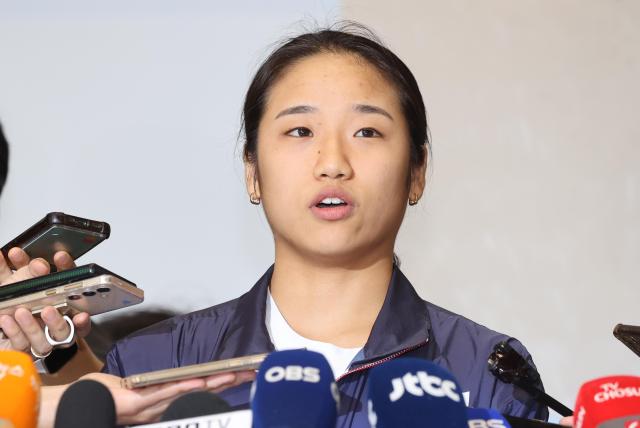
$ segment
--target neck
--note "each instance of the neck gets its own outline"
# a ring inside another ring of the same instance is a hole
[[[364,346],[385,299],[393,267],[392,253],[353,265],[342,266],[321,261],[314,261],[276,247],[276,260],[270,287],[271,293],[278,308],[288,323],[297,333],[309,339],[330,343],[338,346],[351,348]]]

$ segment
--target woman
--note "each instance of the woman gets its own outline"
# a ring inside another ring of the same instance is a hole
[[[281,349],[304,347],[324,353],[332,366],[341,394],[338,426],[368,426],[365,409],[367,370],[392,358],[410,356],[432,360],[452,372],[459,381],[471,406],[495,408],[510,415],[547,419],[547,409],[536,404],[523,392],[496,380],[487,370],[486,359],[495,344],[505,339],[530,360],[529,354],[519,342],[420,299],[394,261],[394,243],[407,206],[418,204],[424,189],[429,144],[425,109],[416,80],[401,60],[368,35],[342,30],[324,30],[297,36],[277,48],[259,68],[248,90],[244,106],[244,155],[247,191],[251,204],[262,204],[274,237],[275,263],[248,293],[230,302],[174,318],[138,332],[118,343],[108,355],[104,372],[119,376]],[[247,384],[221,393],[233,405],[247,405],[250,396]]]
[[[420,299],[394,262],[394,243],[407,206],[417,204],[424,190],[428,148],[426,113],[416,81],[402,61],[371,38],[349,32],[328,30],[296,36],[274,51],[259,68],[248,90],[244,106],[244,154],[247,190],[251,204],[262,204],[274,237],[275,263],[248,293],[233,301],[170,320],[144,330],[118,343],[107,357],[106,372],[122,376],[147,371],[281,349],[304,347],[324,353],[334,370],[342,396],[338,426],[368,426],[363,403],[368,368],[400,355],[431,359],[452,372],[460,382],[472,406],[491,407],[515,416],[547,418],[547,410],[536,405],[526,394],[496,380],[486,369],[486,359],[495,343],[510,339]],[[247,388],[225,396],[236,405],[247,404],[249,396]],[[530,358],[523,346],[511,338],[512,346]]]

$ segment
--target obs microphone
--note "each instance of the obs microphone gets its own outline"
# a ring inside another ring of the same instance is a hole
[[[326,359],[319,353],[303,350],[288,350],[273,353],[267,356],[259,368],[252,396],[253,428],[335,428],[336,424],[339,395],[332,371]]]
[[[369,421],[372,428],[394,428],[398,427],[411,428],[467,428],[467,412],[459,385],[450,373],[438,366],[425,360],[410,358],[399,358],[385,363],[372,369],[369,377],[368,396]]]
[[[579,428],[640,428],[640,377],[634,376],[611,376],[593,380],[582,385],[577,398],[574,413],[574,427]]]
[[[40,384],[40,378],[30,356],[21,352],[6,350],[1,350],[0,358],[0,426],[7,426],[17,428],[32,428],[36,427],[38,419]]]

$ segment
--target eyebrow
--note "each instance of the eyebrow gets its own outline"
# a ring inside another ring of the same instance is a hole
[[[309,105],[298,105],[296,106],[290,107],[283,110],[276,115],[275,118],[276,119],[286,115],[300,114],[317,112],[317,108]]]
[[[355,111],[362,113],[375,114],[379,114],[384,116],[388,118],[393,121],[394,120],[390,113],[383,109],[379,107],[371,105],[363,104],[357,104],[353,107]]]
[[[379,114],[384,116],[388,118],[393,121],[394,120],[390,113],[383,109],[383,108],[372,105],[364,104],[357,104],[352,107],[357,112],[368,114]],[[287,108],[279,112],[275,117],[277,119],[283,116],[290,115],[298,114],[313,113],[317,111],[317,108],[309,105],[299,105]]]

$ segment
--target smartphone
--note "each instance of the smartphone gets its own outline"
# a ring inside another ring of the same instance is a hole
[[[132,375],[122,379],[121,383],[126,388],[131,389],[174,381],[202,377],[208,376],[216,374],[248,370],[256,370],[264,360],[268,354],[264,353],[199,364],[180,367]]]
[[[144,300],[144,291],[128,280],[107,270],[96,264],[89,264],[83,266],[22,281],[0,287],[0,314],[13,314],[18,307],[29,308],[34,315],[38,315],[45,306],[52,306],[58,309],[61,313],[72,315],[81,312],[88,312],[91,316],[138,304]]]
[[[640,356],[640,326],[635,326],[629,325],[619,324],[614,327],[613,332],[614,336],[627,346],[631,350],[637,355]]]
[[[5,259],[11,268],[15,270],[8,258],[8,251],[14,247],[20,247],[32,258],[44,258],[54,270],[53,255],[59,251],[67,251],[74,260],[81,256],[109,237],[110,233],[110,227],[108,223],[78,217],[58,212],[53,212],[48,214],[42,219],[0,249]]]

